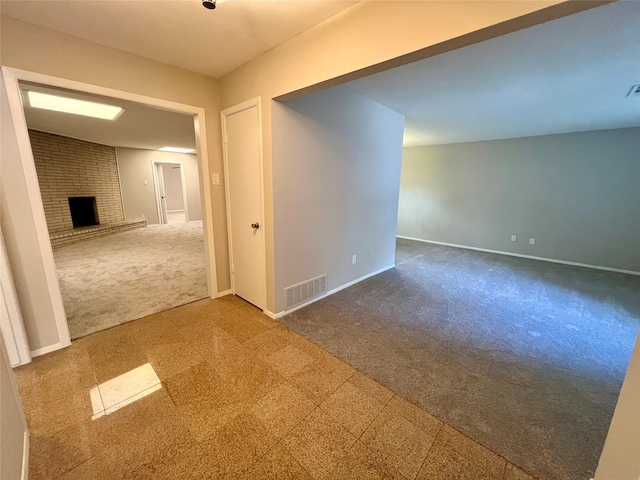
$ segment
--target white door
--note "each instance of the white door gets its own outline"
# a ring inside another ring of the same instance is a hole
[[[159,217],[158,222],[160,224],[167,224],[167,209],[165,188],[164,181],[164,176],[162,166],[163,165],[159,163],[155,163],[155,177],[157,190],[158,212]]]
[[[230,224],[231,255],[233,286],[235,294],[262,309],[266,309],[266,276],[264,238],[262,180],[259,107],[255,105],[227,116],[223,111],[224,127],[227,177]]]

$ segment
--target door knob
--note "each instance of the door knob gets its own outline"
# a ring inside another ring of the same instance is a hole
[[[255,223],[251,224],[251,227],[254,229],[259,229],[260,225],[259,227],[259,223]]]

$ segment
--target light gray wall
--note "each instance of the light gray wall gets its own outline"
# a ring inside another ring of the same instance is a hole
[[[0,467],[0,477],[4,480],[21,480],[24,449],[24,438],[27,431],[26,422],[16,384],[14,375],[7,357],[3,341],[0,337]]]
[[[285,104],[274,102],[272,106],[273,142],[273,170],[276,312],[284,311],[286,303],[284,288],[326,273],[329,289],[336,288],[370,273],[394,264],[399,180],[401,160],[404,117],[388,108],[341,87],[300,98]],[[351,265],[352,254],[357,254],[357,265]]]
[[[449,145],[404,148],[401,181],[398,229],[399,235],[428,240],[640,272],[640,128],[630,128]],[[517,235],[517,243],[510,242],[511,235]],[[536,239],[536,245],[528,245],[531,237]]]
[[[0,222],[5,241],[9,261],[12,270],[17,294],[31,351],[59,343],[60,339],[55,321],[53,302],[49,291],[35,225],[34,214],[31,208],[27,186],[21,163],[16,136],[9,110],[4,84],[0,82],[1,97],[0,160]],[[35,184],[35,190],[39,191]]]
[[[149,224],[155,224],[159,223],[158,219],[152,167],[152,161],[163,162],[178,162],[184,164],[189,221],[202,220],[201,199],[200,194],[197,159],[196,155],[117,147],[116,151],[119,169],[125,215],[126,219],[139,218],[144,213]],[[144,180],[148,181],[146,186]]]
[[[179,168],[174,168],[178,165],[170,164],[163,164],[162,166],[165,190],[167,209],[168,211],[177,210],[184,210],[184,202],[182,188],[182,179]]]

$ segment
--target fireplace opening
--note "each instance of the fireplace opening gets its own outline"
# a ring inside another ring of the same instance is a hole
[[[98,225],[99,223],[95,197],[68,197],[68,199],[73,226],[74,228],[86,226]]]

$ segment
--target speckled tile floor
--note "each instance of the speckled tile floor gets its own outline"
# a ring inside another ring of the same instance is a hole
[[[237,298],[230,296],[215,300],[203,300],[93,334],[74,342],[70,347],[35,359],[16,371],[31,434],[30,479],[202,478],[299,479],[415,479],[524,480],[532,478],[505,460],[408,401]],[[92,420],[91,388],[150,362],[161,381],[162,388],[107,415]]]

